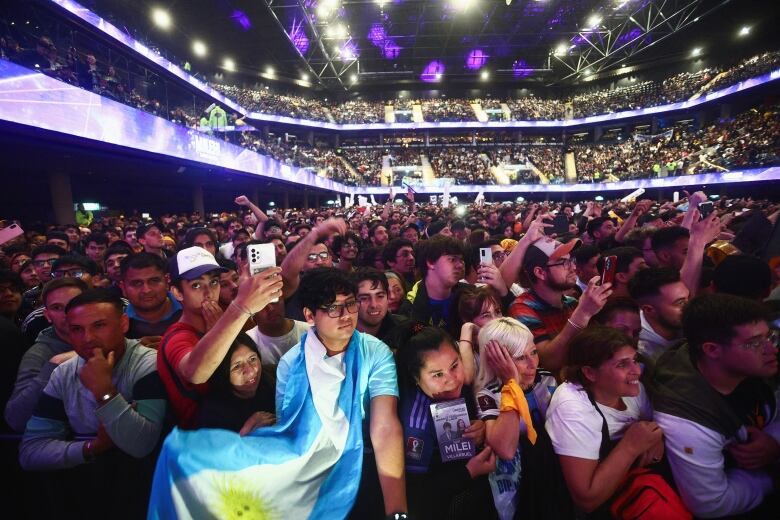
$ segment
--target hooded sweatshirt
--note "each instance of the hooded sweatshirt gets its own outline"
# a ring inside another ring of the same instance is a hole
[[[74,349],[70,345],[61,339],[57,335],[53,327],[49,327],[40,332],[33,346],[25,352],[19,367],[13,392],[5,407],[5,419],[9,426],[16,432],[24,433],[27,422],[30,418],[39,399],[53,371],[58,365],[50,362],[51,357]]]
[[[709,518],[741,514],[757,507],[772,490],[772,479],[764,470],[750,471],[737,468],[727,455],[727,445],[747,441],[747,426],[756,426],[780,442],[780,423],[777,412],[777,398],[768,384],[756,378],[745,379],[730,395],[722,395],[713,388],[700,373],[692,361],[688,344],[685,343],[671,348],[660,356],[656,364],[654,377],[649,389],[654,409],[654,418],[664,432],[666,453],[681,496],[695,517]]]

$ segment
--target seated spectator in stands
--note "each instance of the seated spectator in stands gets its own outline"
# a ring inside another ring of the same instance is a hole
[[[415,282],[415,267],[414,246],[412,242],[407,239],[401,238],[396,238],[389,242],[382,252],[383,260],[386,268],[404,276],[406,282],[411,284]]]
[[[564,244],[545,237],[528,246],[522,258],[522,268],[528,277],[531,285],[530,290],[520,295],[509,308],[508,315],[517,319],[531,330],[540,356],[540,366],[553,372],[558,370],[563,366],[569,342],[576,333],[586,327],[591,319],[602,307],[611,293],[610,284],[597,285],[598,278],[591,279],[579,302],[573,298],[563,294],[576,286],[575,260],[571,257],[571,253],[579,244],[579,240],[574,239]]]
[[[678,271],[681,270],[687,255],[690,233],[688,229],[678,226],[659,228],[652,236],[651,241],[651,246],[655,255],[658,267],[670,267]]]
[[[761,302],[769,296],[772,286],[772,271],[767,263],[757,258],[745,255],[730,255],[723,259],[714,269],[712,283],[716,292],[744,297]]]
[[[249,317],[260,311],[273,299],[281,296],[282,284],[279,267],[268,268],[260,275],[250,277],[241,283],[236,298],[223,313],[219,305],[219,274],[224,270],[205,249],[195,246],[179,251],[169,266],[172,293],[182,307],[182,313],[178,322],[170,326],[164,335],[158,350],[158,370],[167,392],[170,404],[178,425],[184,428],[195,427],[200,397],[208,391],[207,382]]]
[[[254,315],[255,326],[246,332],[247,336],[255,342],[264,365],[276,365],[281,357],[294,346],[299,343],[301,338],[309,330],[309,326],[306,322],[285,318],[285,312],[284,303],[281,299],[276,302],[270,302],[259,312]]]
[[[617,258],[614,277],[612,284],[612,293],[611,298],[620,297],[631,298],[628,287],[629,283],[638,271],[648,267],[640,250],[632,247],[617,247],[604,252],[597,262],[598,272],[603,274],[605,257],[614,256]]]
[[[593,327],[579,333],[571,342],[564,371],[566,380],[554,393],[548,409],[545,427],[559,460],[573,503],[584,512],[609,512],[602,509],[617,489],[630,469],[636,465],[643,466],[660,461],[663,454],[663,434],[658,425],[652,422],[652,406],[643,386],[639,381],[641,370],[636,358],[637,352],[631,339],[616,330]]]
[[[465,385],[465,375],[458,351],[451,338],[442,329],[417,325],[409,326],[411,336],[398,353],[398,368],[401,394],[400,415],[406,447],[407,494],[411,513],[420,518],[449,518],[457,508],[458,514],[467,517],[491,518],[495,515],[487,475],[496,468],[496,459],[490,447],[482,448],[485,437],[484,423],[478,419],[471,388]],[[464,433],[477,447],[478,453],[471,458],[447,462],[442,461],[430,406],[433,402],[465,398],[471,424]]]
[[[530,517],[537,517],[530,512],[538,510],[533,501],[541,499],[538,486],[547,486],[551,484],[538,478],[544,470],[544,453],[536,453],[537,435],[547,435],[544,428],[545,416],[553,391],[557,385],[555,378],[549,372],[537,370],[539,361],[532,334],[525,326],[510,318],[498,318],[485,325],[479,332],[479,349],[481,362],[474,383],[479,418],[486,422],[486,441],[500,461],[491,477],[491,485],[495,505],[500,511],[500,518],[514,518],[518,509]]]
[[[776,382],[771,382],[778,372],[778,353],[777,332],[770,331],[765,310],[759,303],[732,295],[716,294],[693,298],[683,314],[683,328],[688,342],[672,348],[658,359],[651,390],[656,420],[664,431],[668,460],[681,497],[696,518],[728,517],[751,518],[768,518],[776,516],[777,502],[775,478],[780,450],[780,422],[776,398]]]
[[[576,261],[576,266],[575,271],[577,275],[577,279],[576,283],[580,290],[584,291],[587,287],[589,281],[599,275],[598,263],[600,259],[600,250],[597,246],[591,245],[583,245],[574,250],[571,255]]]
[[[446,328],[447,330],[455,319],[453,305],[453,293],[460,284],[460,280],[465,277],[465,252],[462,244],[450,236],[439,236],[428,240],[424,247],[418,252],[417,265],[423,276],[422,280],[416,283],[408,293],[406,302],[402,305],[400,313],[408,316],[411,320]]]
[[[98,266],[102,265],[105,251],[108,246],[108,237],[103,233],[92,233],[84,239],[85,249],[86,256],[96,263]]]
[[[164,250],[166,246],[163,237],[163,232],[164,228],[161,223],[151,222],[150,223],[142,224],[136,229],[136,241],[143,247],[143,251],[147,253],[154,254],[163,258],[168,258]]]
[[[19,327],[21,322],[19,314],[19,310],[22,304],[22,295],[24,291],[24,284],[20,276],[12,271],[4,269],[0,269],[0,316],[4,317]]]
[[[67,252],[71,251],[70,250],[70,243],[68,237],[65,233],[61,231],[52,230],[47,232],[46,239],[46,243],[58,246]]]
[[[19,453],[21,466],[27,470],[49,470],[70,468],[90,461],[115,447],[132,457],[143,458],[150,454],[158,442],[166,406],[164,392],[155,369],[155,352],[123,337],[129,325],[120,299],[105,290],[93,288],[75,297],[66,306],[69,340],[78,355],[64,362],[53,371],[25,431]],[[95,435],[91,440],[77,442],[68,438],[73,435]]]
[[[363,267],[354,272],[351,277],[357,288],[356,297],[359,305],[358,312],[357,331],[372,335],[387,344],[394,353],[400,347],[396,340],[398,328],[406,321],[404,317],[393,315],[389,310],[388,303],[389,281],[383,272],[369,267]]]
[[[665,351],[680,341],[682,337],[682,321],[683,309],[687,305],[690,292],[680,278],[679,272],[671,268],[650,268],[639,271],[633,278],[629,288],[631,296],[640,306],[642,329],[639,336],[638,349],[646,357],[655,360]]]
[[[181,318],[182,306],[169,291],[166,261],[159,256],[148,253],[139,253],[127,257],[121,267],[122,280],[120,286],[124,295],[129,302],[126,311],[129,321],[129,327],[125,337],[132,339],[137,339],[146,347],[157,349],[165,331]]]
[[[351,231],[347,231],[344,235],[336,235],[333,239],[333,249],[337,256],[338,260],[336,266],[339,269],[346,272],[351,272],[355,267],[355,263],[361,250],[361,239],[357,234]]]
[[[273,424],[275,420],[275,365],[265,365],[256,344],[245,333],[240,333],[207,383],[210,389],[204,397],[199,411],[198,428],[220,428],[238,432],[242,435],[246,435],[258,427]]]
[[[81,280],[90,288],[94,287],[93,278],[97,273],[97,265],[89,258],[76,255],[66,255],[57,259],[53,262],[51,275],[53,279],[68,277],[73,277]],[[28,314],[21,326],[22,331],[29,342],[31,343],[35,341],[41,331],[48,327],[48,323],[44,315],[44,311],[43,304]]]
[[[122,278],[121,265],[125,258],[134,253],[127,243],[122,240],[111,245],[106,251],[104,257],[103,270],[107,280],[106,288],[114,291],[117,295],[122,296],[120,284]]]
[[[52,372],[59,364],[77,355],[68,341],[68,330],[65,309],[69,301],[89,289],[84,282],[76,278],[67,277],[50,281],[45,287],[42,296],[44,307],[44,316],[51,325],[40,333],[30,348],[25,352],[19,367],[13,392],[5,410],[5,418],[8,425],[16,432],[23,432],[43,390],[47,383]]]
[[[388,311],[394,314],[398,314],[401,306],[406,297],[406,289],[407,285],[405,280],[399,274],[392,271],[385,271],[385,275],[388,281]]]
[[[619,297],[615,298],[610,298],[599,313],[592,318],[591,323],[597,325],[614,329],[619,331],[633,340],[633,344],[637,345],[639,340],[641,329],[642,331],[639,305],[630,298]]]

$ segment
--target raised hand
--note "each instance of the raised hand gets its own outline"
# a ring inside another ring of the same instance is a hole
[[[239,308],[245,309],[253,314],[259,312],[269,303],[282,296],[283,283],[280,267],[269,267],[261,272],[241,282],[238,291],[235,301]]]
[[[487,363],[492,368],[503,384],[505,384],[511,379],[518,381],[519,377],[516,365],[506,349],[495,340],[490,340],[487,344],[485,350]]]
[[[245,436],[258,428],[275,424],[276,420],[276,416],[271,413],[259,411],[250,416],[239,431],[239,436]]]
[[[107,394],[115,392],[111,377],[115,361],[115,351],[110,351],[106,357],[101,348],[94,348],[92,357],[88,359],[78,374],[83,386],[92,393],[96,400]]]

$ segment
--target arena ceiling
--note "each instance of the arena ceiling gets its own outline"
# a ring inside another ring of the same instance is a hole
[[[193,70],[219,74],[227,81],[267,80],[292,81],[301,86],[313,85],[336,90],[360,90],[364,87],[390,84],[414,86],[448,83],[483,87],[487,81],[505,85],[574,83],[603,75],[624,65],[652,62],[662,63],[686,58],[698,47],[701,53],[729,52],[729,43],[735,40],[741,27],[749,27],[754,43],[760,38],[775,38],[780,2],[747,0],[310,0],[82,0],[88,7],[134,34],[192,63]],[[163,8],[170,16],[170,27],[164,30],[153,22],[152,11]],[[195,39],[205,43],[206,56],[197,57],[191,48]]]

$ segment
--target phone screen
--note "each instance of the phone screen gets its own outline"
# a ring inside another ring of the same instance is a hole
[[[698,207],[701,217],[701,218],[705,218],[709,216],[712,212],[714,207],[713,203],[708,201],[709,202],[704,202],[700,203]]]

